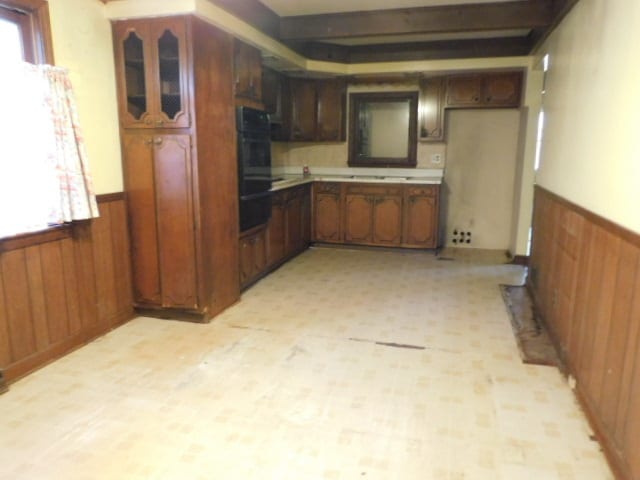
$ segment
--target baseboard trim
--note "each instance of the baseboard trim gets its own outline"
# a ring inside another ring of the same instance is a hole
[[[511,263],[517,265],[525,266],[529,266],[529,261],[530,257],[526,255],[516,255],[512,257]]]

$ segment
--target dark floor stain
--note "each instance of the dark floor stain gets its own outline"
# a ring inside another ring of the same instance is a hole
[[[271,330],[264,328],[253,327],[249,326],[235,325],[227,325],[231,328],[238,329],[251,330],[256,331],[271,332]]]
[[[349,340],[352,341],[367,343],[371,343],[376,345],[392,347],[397,348],[411,349],[420,350],[424,350],[427,348],[423,346],[412,345],[408,344],[403,344],[392,342],[384,342],[358,338],[350,337]]]
[[[426,347],[422,346],[413,345],[407,344],[402,344],[391,342],[375,342],[376,345],[387,346],[397,348],[411,349],[420,350],[425,350]]]
[[[443,257],[439,256],[438,258],[437,256],[437,260],[446,261],[454,261],[454,258],[450,257]]]

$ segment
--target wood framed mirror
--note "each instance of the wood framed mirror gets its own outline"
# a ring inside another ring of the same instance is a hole
[[[348,164],[352,167],[416,167],[418,92],[368,92],[350,94],[349,137],[349,157]]]

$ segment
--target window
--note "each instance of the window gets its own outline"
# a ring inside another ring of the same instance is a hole
[[[0,0],[0,43],[3,47],[0,52],[0,57],[3,61],[8,57],[15,56],[19,49],[20,59],[32,63],[43,63],[54,64],[49,20],[48,3],[44,0]]]
[[[51,131],[50,118],[43,114],[42,96],[43,82],[32,76],[26,82],[16,72],[27,63],[53,63],[47,1],[41,0],[0,0],[0,61],[3,66],[3,74],[0,78],[3,115],[0,119],[0,129],[3,133],[3,152],[0,163],[0,238],[47,228],[55,189],[56,171],[46,157],[47,151],[44,146],[47,142],[38,132]]]

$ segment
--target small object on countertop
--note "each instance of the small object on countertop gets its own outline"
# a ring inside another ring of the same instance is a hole
[[[308,165],[304,165],[303,168],[303,176],[305,177],[309,176],[310,172]]]

